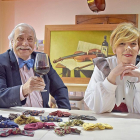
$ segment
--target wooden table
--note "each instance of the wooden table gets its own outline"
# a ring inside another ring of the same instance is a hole
[[[111,130],[101,130],[97,129],[93,131],[85,131],[82,127],[78,126],[73,128],[77,128],[81,130],[81,134],[79,135],[75,135],[67,134],[64,136],[59,136],[55,134],[54,130],[50,130],[44,129],[36,130],[34,131],[35,133],[34,137],[30,137],[21,135],[12,135],[8,137],[0,137],[1,140],[3,139],[6,140],[78,140],[76,139],[85,140],[134,140],[139,140],[140,138],[140,116],[139,114],[121,113],[110,113],[98,114],[94,114],[93,111],[75,110],[61,110],[64,111],[68,111],[73,114],[80,115],[92,115],[96,117],[97,119],[97,121],[86,121],[84,122],[99,123],[107,123],[113,126],[113,129]],[[0,111],[0,115],[3,115],[4,117],[8,117],[9,113],[21,113],[26,110],[28,109],[33,110],[42,110],[43,109],[42,108],[38,108],[12,107],[13,108],[5,109],[1,108]],[[45,111],[44,116],[47,116],[50,112],[55,111],[58,109],[44,108],[46,109],[43,108]],[[63,121],[68,121],[68,118],[63,118],[62,117]],[[24,125],[22,125],[18,126],[22,129],[24,128]],[[58,124],[56,123],[55,123],[56,125]]]

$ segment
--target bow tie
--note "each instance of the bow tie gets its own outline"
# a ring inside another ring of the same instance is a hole
[[[30,69],[31,68],[32,68],[34,64],[34,59],[30,59],[25,61],[23,59],[19,58],[18,57],[19,63],[19,68],[22,68],[25,64],[27,67],[29,71]]]

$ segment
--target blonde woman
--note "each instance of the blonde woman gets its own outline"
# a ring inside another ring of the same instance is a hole
[[[113,52],[115,55],[111,57],[106,58],[107,64],[109,65],[102,65],[102,68],[100,69],[99,65],[95,65],[94,71],[91,78],[88,86],[85,93],[84,100],[88,107],[92,110],[97,113],[112,112],[112,111],[123,112],[140,113],[140,63],[136,65],[136,58],[138,54],[139,50],[140,42],[140,33],[139,31],[133,24],[129,23],[122,23],[117,26],[117,27],[112,33],[110,39],[110,44],[112,47]],[[104,73],[106,68],[110,72],[106,75],[107,71],[106,73]]]

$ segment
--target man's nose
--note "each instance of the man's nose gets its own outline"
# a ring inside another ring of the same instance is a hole
[[[25,39],[22,44],[24,46],[28,46],[28,41],[29,40]]]

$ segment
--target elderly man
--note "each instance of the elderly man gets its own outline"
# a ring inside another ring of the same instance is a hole
[[[21,23],[16,26],[13,30],[9,36],[10,44],[11,49],[10,49],[6,52],[0,55],[0,107],[26,106],[27,107],[49,107],[48,103],[49,99],[49,92],[55,99],[58,107],[61,108],[70,109],[70,105],[68,97],[68,92],[66,87],[54,69],[53,69],[51,63],[50,66],[50,70],[48,74],[43,76],[43,78],[35,76],[34,73],[33,67],[35,58],[37,53],[33,51],[35,46],[36,38],[36,34],[34,29],[30,25],[23,23]],[[45,92],[39,92],[43,90],[44,89],[48,90]],[[21,64],[24,63],[25,65]]]

